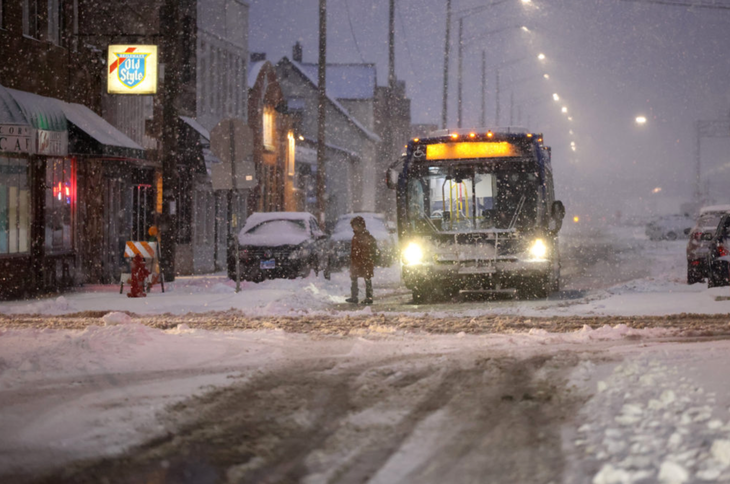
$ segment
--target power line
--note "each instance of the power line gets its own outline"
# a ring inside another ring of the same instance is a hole
[[[358,53],[362,63],[364,64],[366,63],[360,49],[354,30],[351,17],[349,5],[349,1],[345,0],[345,4],[348,17],[348,21],[350,29],[355,45],[356,49]]]
[[[411,72],[414,73],[414,65],[408,40],[408,36],[405,23],[403,20],[403,17],[400,10],[400,2],[396,2],[396,12],[400,22],[403,33],[404,41],[404,45],[405,45]]]
[[[626,1],[637,3],[656,4],[670,6],[687,7],[694,8],[711,9],[730,10],[730,5],[715,4],[705,3],[693,3],[680,1],[660,0],[621,0]]]

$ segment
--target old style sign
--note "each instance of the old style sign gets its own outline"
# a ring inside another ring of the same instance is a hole
[[[108,93],[113,94],[153,94],[157,93],[158,63],[157,45],[110,45],[108,51],[108,68],[107,77]]]

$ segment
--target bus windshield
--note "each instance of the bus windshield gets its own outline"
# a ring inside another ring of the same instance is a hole
[[[407,197],[407,210],[409,231],[417,233],[449,232],[458,233],[486,230],[524,230],[534,227],[537,221],[538,182],[539,178],[536,171],[490,171],[488,167],[473,164],[453,166],[417,166],[409,175]]]

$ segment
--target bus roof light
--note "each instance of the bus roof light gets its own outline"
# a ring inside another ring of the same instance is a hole
[[[487,137],[489,137],[489,138],[493,137],[493,133],[490,131],[487,132]]]
[[[457,133],[453,133],[452,135],[451,133],[451,138],[455,140],[458,139],[458,135]]]
[[[470,139],[471,138],[475,138],[476,134],[475,136],[475,132],[474,134],[473,132],[469,134]]]

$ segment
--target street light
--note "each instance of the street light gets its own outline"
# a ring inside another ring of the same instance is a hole
[[[563,106],[561,110],[562,114],[563,112],[564,114],[568,112],[568,110],[566,106]]]
[[[635,119],[636,124],[640,125],[644,125],[647,121],[647,118],[644,116],[637,116]]]
[[[560,99],[559,95],[557,93],[553,93],[553,95],[552,96],[554,101],[559,101]]]
[[[546,58],[545,54],[541,53],[539,54],[538,54],[537,58],[542,61],[546,59]]]

